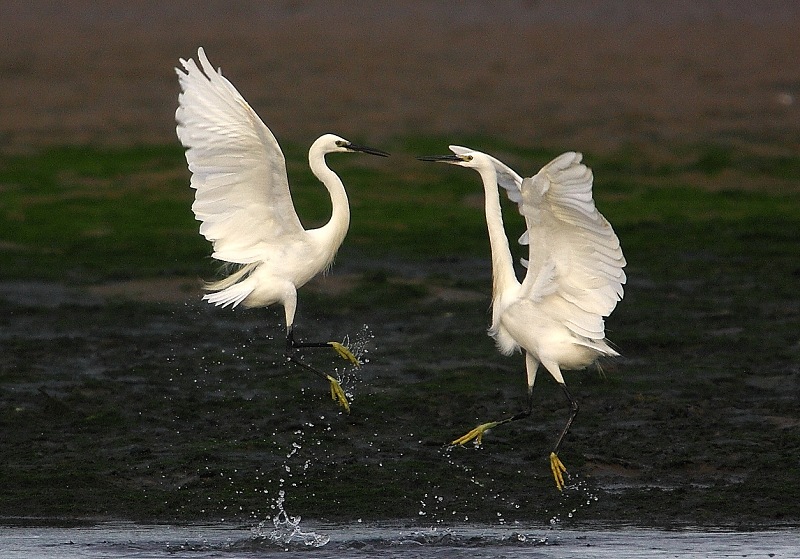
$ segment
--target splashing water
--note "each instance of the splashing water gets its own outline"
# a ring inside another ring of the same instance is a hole
[[[347,347],[348,347],[355,357],[362,363],[369,363],[369,358],[365,356],[369,353],[368,344],[374,339],[374,335],[368,325],[363,325],[359,331],[354,337],[352,341],[349,335],[345,337],[342,343]]]
[[[599,496],[586,480],[582,480],[578,474],[571,474],[568,480],[569,482],[560,495],[559,511],[552,516],[549,522],[552,529],[559,529],[563,520],[562,515],[565,514],[568,519],[572,519],[580,509],[587,507],[599,500]]]
[[[283,506],[285,499],[285,492],[281,489],[275,506],[279,512],[269,520],[264,520],[251,530],[253,539],[257,541],[262,541],[281,546],[287,550],[294,545],[309,548],[318,548],[326,545],[330,540],[329,536],[318,534],[314,532],[305,532],[300,529],[301,517],[288,515]]]
[[[464,448],[447,445],[440,449],[440,454],[453,469],[453,476],[457,477],[468,490],[470,497],[466,499],[461,492],[448,492],[434,484],[420,503],[419,517],[424,517],[439,525],[452,521],[471,522],[476,516],[483,522],[495,522],[501,526],[516,526],[529,522],[532,514],[544,513],[551,529],[561,530],[588,508],[600,500],[600,493],[591,481],[574,472],[565,475],[566,486],[558,495],[558,502],[548,508],[539,509],[529,496],[508,491],[501,478],[496,477],[492,452],[486,452],[484,447]],[[543,486],[555,493],[549,473],[542,469],[541,477],[547,482]],[[522,467],[515,473],[520,476],[526,475],[526,470]]]
[[[348,335],[342,340],[342,345],[348,348],[351,352],[362,365],[369,363],[368,350],[369,343],[374,339],[374,335],[368,325],[363,325],[357,334],[352,338]],[[337,379],[342,386],[348,399],[352,403],[355,397],[355,388],[360,379],[357,368],[353,366],[336,367],[336,373]]]

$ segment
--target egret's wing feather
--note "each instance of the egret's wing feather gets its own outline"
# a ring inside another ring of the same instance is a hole
[[[195,201],[192,207],[197,219],[201,221],[200,233],[213,243],[215,259],[242,264],[258,261],[269,246],[274,246],[282,237],[299,235],[303,229],[294,209],[289,191],[284,157],[274,136],[232,84],[211,66],[202,48],[198,50],[199,68],[193,59],[179,60],[185,71],[176,68],[181,88],[176,116],[178,138],[187,149],[186,158],[192,175],[191,186],[196,189]]]
[[[569,152],[556,158],[545,166],[533,177],[524,179],[521,189],[522,199],[520,209],[526,220],[527,230],[523,236],[529,243],[528,271],[522,285],[522,294],[534,301],[552,317],[562,322],[578,335],[594,339],[602,339],[604,335],[603,317],[609,315],[623,295],[623,285],[626,279],[623,269],[626,263],[617,237],[608,221],[597,211],[592,196],[592,173],[581,161],[581,153]]]
[[[495,167],[498,185],[506,190],[507,195],[510,200],[518,204],[522,202],[521,190],[523,178],[512,169],[497,159],[487,154],[483,154],[491,160]],[[476,151],[469,148],[455,145],[448,146],[452,152],[457,155],[463,155]]]

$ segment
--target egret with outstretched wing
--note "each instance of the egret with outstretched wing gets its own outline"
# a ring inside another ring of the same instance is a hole
[[[578,411],[578,404],[567,389],[561,369],[580,369],[595,362],[599,357],[619,355],[606,342],[604,320],[622,298],[626,263],[617,237],[608,221],[597,211],[592,196],[592,173],[581,161],[581,153],[565,152],[543,167],[535,176],[524,179],[497,159],[481,152],[458,146],[449,146],[454,155],[420,157],[427,161],[440,161],[476,169],[481,175],[485,192],[485,212],[491,250],[493,275],[491,335],[502,353],[508,355],[520,349],[525,355],[528,390],[528,409],[506,419],[482,424],[452,443],[463,444],[473,440],[478,444],[489,429],[530,416],[532,408],[532,390],[540,363],[550,373],[562,389],[570,405],[570,415],[550,455],[551,470],[559,490],[563,489],[566,469],[558,456],[558,451]],[[529,246],[529,258],[522,261],[528,270],[522,282],[518,281],[503,223],[498,187],[504,188],[511,200],[517,203],[528,227],[518,241]]]
[[[198,48],[199,65],[193,60],[180,60],[183,70],[176,68],[181,89],[176,117],[178,138],[185,147],[195,198],[192,208],[201,225],[200,233],[213,244],[213,258],[229,264],[231,273],[222,279],[208,284],[204,300],[219,306],[265,307],[275,303],[283,304],[287,331],[286,352],[289,360],[325,378],[330,384],[332,397],[349,412],[349,402],[337,379],[308,365],[296,356],[296,349],[306,347],[332,347],[339,355],[355,364],[359,362],[347,348],[338,342],[302,343],[295,341],[293,327],[297,303],[297,289],[330,266],[348,230],[350,218],[348,198],[341,180],[325,163],[326,154],[340,152],[360,152],[382,156],[388,153],[354,144],[334,134],[326,134],[314,141],[309,150],[309,167],[327,189],[331,197],[332,214],[328,223],[316,229],[304,229],[295,211],[289,188],[284,157],[275,137],[237,90],[208,60],[203,49]]]

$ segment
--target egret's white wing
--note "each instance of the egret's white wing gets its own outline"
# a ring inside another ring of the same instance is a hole
[[[495,167],[498,185],[506,190],[508,198],[515,203],[520,204],[522,199],[521,193],[521,189],[523,181],[522,177],[509,167],[497,159],[489,155],[483,154],[491,160]],[[455,145],[448,146],[452,152],[457,155],[465,155],[476,150]]]
[[[303,229],[294,209],[288,185],[284,157],[274,136],[232,84],[212,67],[201,47],[197,54],[202,71],[192,59],[179,61],[186,72],[176,68],[182,92],[176,114],[178,138],[187,149],[186,158],[192,175],[191,186],[197,190],[192,209],[201,222],[200,233],[213,243],[215,259],[243,264],[259,261],[271,245],[282,244],[279,239],[301,235]]]
[[[520,209],[526,220],[529,245],[528,271],[522,285],[522,294],[536,303],[547,313],[564,324],[577,334],[592,339],[602,339],[604,335],[603,317],[609,315],[623,295],[623,285],[626,279],[623,269],[626,263],[617,237],[608,221],[597,211],[592,196],[592,172],[581,161],[581,153],[569,152],[561,155],[546,165],[533,177],[524,179],[521,189],[522,199]]]

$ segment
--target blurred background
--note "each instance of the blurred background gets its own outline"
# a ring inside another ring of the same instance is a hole
[[[346,133],[376,143],[406,135],[484,134],[520,144],[598,151],[632,144],[648,146],[658,153],[665,142],[724,141],[781,145],[796,151],[800,126],[800,42],[797,38],[800,5],[790,0],[692,0],[668,2],[510,0],[490,3],[478,1],[331,2],[321,1],[96,2],[78,0],[59,2],[3,0],[0,27],[0,145],[5,150],[64,143],[121,144],[174,142],[173,117],[178,89],[173,67],[204,45],[212,63],[223,68],[280,139],[307,143],[324,131]]]

